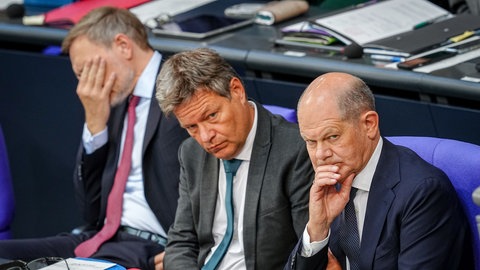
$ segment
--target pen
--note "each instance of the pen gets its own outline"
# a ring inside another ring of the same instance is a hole
[[[446,41],[440,44],[440,46],[450,45],[448,44],[450,44],[459,42],[468,38],[476,34],[476,31],[465,31],[465,32],[461,34],[450,38]]]
[[[371,55],[370,58],[374,60],[379,60],[387,62],[402,62],[406,59],[405,58],[396,56],[382,55]]]
[[[426,26],[437,22],[449,16],[449,14],[444,14],[435,18],[425,21],[419,23],[413,26],[413,30],[419,29]]]
[[[476,33],[473,31],[465,31],[464,33],[453,37],[448,40],[452,42],[453,43],[455,43],[463,40],[469,37],[470,37]]]

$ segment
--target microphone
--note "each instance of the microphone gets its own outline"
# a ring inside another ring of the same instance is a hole
[[[336,46],[326,45],[312,44],[295,42],[281,39],[276,39],[275,42],[276,44],[281,45],[291,46],[303,48],[308,48],[315,49],[332,52],[337,52],[342,54],[348,58],[352,59],[355,58],[359,58],[363,56],[363,48],[358,44],[353,42],[345,46]]]
[[[477,188],[476,188],[472,195],[473,200],[475,203],[476,204],[479,206],[480,206],[480,187],[479,187]]]
[[[352,41],[352,43],[344,47],[342,53],[348,58],[359,58],[363,56],[363,48],[359,45],[357,43],[353,43]]]
[[[24,5],[16,3],[12,3],[14,4],[10,4],[6,9],[6,14],[10,19],[14,19],[23,17],[25,14],[25,10]]]
[[[335,51],[339,52],[345,56],[350,59],[357,58],[359,58],[363,56],[363,47],[362,47],[356,43],[353,42],[343,47],[341,46],[321,46],[320,49],[323,49],[329,51]],[[315,45],[313,46],[317,46],[319,45]]]

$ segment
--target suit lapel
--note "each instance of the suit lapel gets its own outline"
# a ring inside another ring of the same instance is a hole
[[[144,142],[142,148],[142,156],[143,156],[147,147],[152,139],[154,135],[157,130],[157,128],[156,128],[161,120],[162,112],[157,101],[155,97],[156,91],[156,83],[155,83],[151,98],[150,106],[148,114],[148,116],[146,124],[146,129],[144,137]],[[160,70],[160,68],[159,68],[157,73],[157,75]]]
[[[201,175],[199,180],[201,184],[200,189],[200,193],[202,198],[200,201],[200,213],[199,232],[207,232],[207,235],[211,235],[215,213],[218,190],[219,160],[213,156],[209,154],[205,153],[205,164],[202,175]],[[202,161],[199,161],[199,164],[202,164]],[[211,239],[212,243],[213,245],[213,239]]]
[[[250,259],[246,259],[247,269],[254,269],[257,237],[256,232],[256,227],[258,215],[258,210],[262,187],[270,149],[271,145],[271,122],[268,114],[261,104],[256,103],[257,110],[258,114],[257,127],[250,163],[248,175],[244,215],[244,237],[244,245],[245,257]]]
[[[142,148],[142,157],[147,147],[154,136],[160,121],[162,113],[160,108],[158,104],[155,99],[155,98],[152,97],[151,99],[149,111],[147,120],[146,124],[146,128],[144,138],[144,142]]]
[[[375,255],[375,250],[378,244],[386,219],[388,212],[395,197],[393,190],[394,186],[399,182],[399,170],[398,157],[392,144],[384,139],[383,149],[373,178],[371,187],[368,198],[367,207],[361,244],[360,255],[361,259],[360,266],[363,269],[373,269],[373,262]]]
[[[111,112],[110,121],[108,125],[109,132],[109,136],[112,144],[115,144],[111,147],[116,150],[114,157],[114,160],[109,160],[114,162],[115,166],[113,166],[116,172],[116,165],[119,159],[120,153],[122,133],[123,128],[128,105],[128,99],[117,106],[113,108]]]

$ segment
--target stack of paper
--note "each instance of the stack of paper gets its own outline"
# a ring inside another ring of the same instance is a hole
[[[45,270],[67,270],[65,269],[74,270],[106,270],[104,269],[113,270],[125,270],[124,267],[117,264],[101,260],[97,260],[89,258],[69,258],[40,269]]]
[[[424,27],[419,29],[394,35],[390,37],[375,41],[364,45],[364,50],[366,53],[389,54],[393,54],[397,53],[400,55],[409,56],[417,54],[437,48],[442,47],[450,43],[449,39],[463,34],[467,31],[480,29],[480,16],[466,14],[462,14]],[[460,42],[462,39],[458,39]]]
[[[335,35],[319,26],[314,23],[307,21],[303,21],[285,27],[281,29],[283,36],[283,40],[295,42],[301,42],[306,43],[326,45],[334,43],[340,40],[336,37],[343,38],[339,36],[335,37]]]
[[[317,23],[327,28],[340,34],[358,44],[363,45],[404,32],[411,31],[417,25],[429,21],[445,17],[451,14],[446,10],[426,0],[389,0],[369,5],[333,15],[320,18],[316,20]]]
[[[480,19],[473,16],[457,18],[448,11],[426,0],[389,0],[378,2],[374,2],[340,12],[318,18],[312,21],[301,22],[281,29],[285,39],[292,35],[290,31],[305,32],[305,24],[309,26],[306,29],[312,29],[318,31],[317,36],[330,36],[345,45],[356,43],[364,48],[364,53],[390,55],[406,57],[431,48],[445,40],[464,31],[469,27],[476,27]],[[322,44],[331,44],[327,42]]]

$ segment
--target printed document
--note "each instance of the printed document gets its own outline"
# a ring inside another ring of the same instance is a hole
[[[108,262],[90,259],[83,259],[69,258],[46,267],[40,269],[45,270],[63,270],[67,269],[74,270],[94,270],[115,269],[126,269],[123,267],[119,267],[117,264]],[[68,263],[68,268],[66,267]]]
[[[362,45],[401,33],[413,30],[416,25],[425,24],[451,16],[450,12],[426,0],[388,0],[368,5],[350,10],[330,16],[323,17],[316,20],[317,23],[329,29],[338,33],[360,45]]]
[[[133,13],[145,24],[148,19],[154,18],[158,16],[163,13],[172,16],[191,10],[198,7],[210,3],[216,0],[155,0],[146,3],[142,5],[129,9]]]

